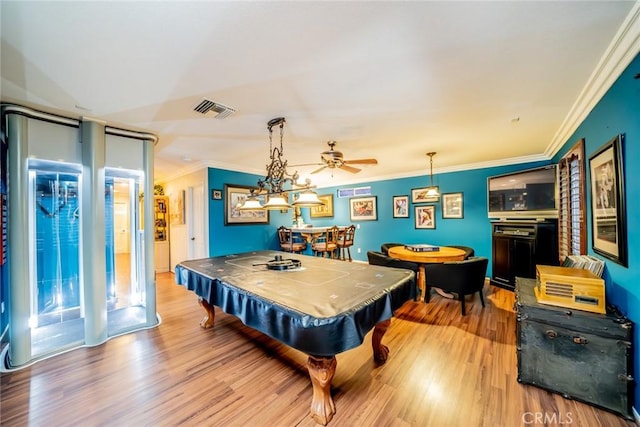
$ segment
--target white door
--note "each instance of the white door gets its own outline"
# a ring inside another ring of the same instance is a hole
[[[124,202],[115,202],[114,207],[115,254],[129,253],[129,243],[130,237],[129,230],[130,226],[129,224],[130,220],[128,203]]]
[[[206,229],[204,221],[205,220],[204,189],[202,185],[193,187],[189,187],[188,194],[189,200],[187,205],[191,207],[188,211],[188,219],[189,229],[188,233],[189,243],[189,259],[198,259],[208,257],[208,252],[206,246],[206,238],[205,233]]]

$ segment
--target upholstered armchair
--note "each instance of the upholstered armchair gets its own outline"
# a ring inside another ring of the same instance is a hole
[[[381,246],[381,251],[384,255],[388,255],[388,250],[393,247],[399,246],[403,246],[406,244],[402,243],[383,243]]]
[[[465,258],[463,259],[467,259],[471,257],[475,256],[475,252],[473,248],[467,246],[453,245],[443,245],[450,247],[460,249],[465,251]]]
[[[429,293],[432,287],[441,288],[444,292],[456,293],[461,305],[462,316],[466,314],[465,307],[465,296],[478,292],[483,307],[485,306],[483,294],[483,290],[485,282],[488,259],[485,257],[471,257],[465,260],[459,261],[446,262],[438,264],[428,264],[425,266],[426,274],[426,292]]]

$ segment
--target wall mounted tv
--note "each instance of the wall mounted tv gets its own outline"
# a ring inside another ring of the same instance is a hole
[[[488,218],[507,219],[513,218],[522,219],[528,218],[533,219],[558,218],[557,175],[557,165],[550,165],[543,167],[529,169],[487,178],[488,200]]]

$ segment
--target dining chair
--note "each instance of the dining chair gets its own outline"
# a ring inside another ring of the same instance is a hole
[[[288,252],[297,253],[302,253],[306,249],[307,245],[307,241],[303,238],[294,234],[292,229],[284,226],[280,226],[277,231],[281,250]]]
[[[443,245],[445,246],[460,249],[464,251],[465,251],[465,255],[464,259],[467,259],[471,257],[475,256],[475,252],[473,248],[468,246],[454,245]]]
[[[338,258],[344,261],[345,260],[345,251],[348,255],[348,261],[351,262],[352,258],[350,252],[350,247],[354,245],[355,232],[356,228],[354,224],[344,228],[339,229],[338,239],[337,240],[338,254]]]
[[[312,243],[312,248],[314,256],[318,256],[319,254],[323,257],[327,256],[335,260],[336,256],[336,252],[338,248],[337,243],[338,236],[339,230],[337,226],[333,226],[328,228],[319,235],[315,237]]]
[[[466,315],[465,296],[477,293],[479,294],[482,307],[486,307],[483,295],[483,290],[485,283],[488,258],[484,257],[471,257],[465,260],[446,262],[438,264],[429,264],[425,265],[426,273],[427,294],[434,287],[439,288],[446,292],[455,293],[460,301],[462,315]]]

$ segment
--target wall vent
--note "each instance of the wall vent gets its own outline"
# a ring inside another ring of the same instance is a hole
[[[219,119],[223,119],[227,117],[237,110],[232,108],[216,102],[203,98],[201,102],[194,107],[194,111],[204,115],[208,114],[210,112],[216,113],[215,118]]]

